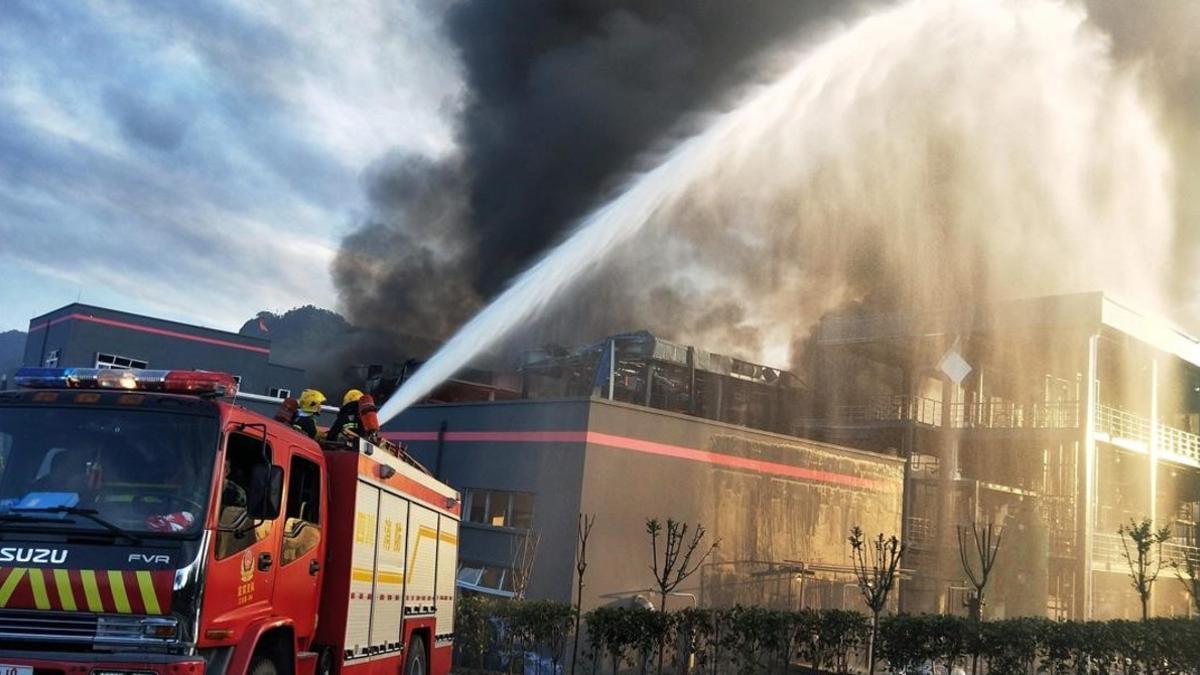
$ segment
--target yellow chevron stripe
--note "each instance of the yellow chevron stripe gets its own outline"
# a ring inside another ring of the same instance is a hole
[[[16,588],[26,572],[25,568],[13,568],[9,575],[0,587],[0,607],[5,607]]]
[[[74,599],[73,590],[68,571],[61,569],[55,569],[53,572],[55,583],[62,608],[67,611],[76,611],[77,607]]]
[[[356,567],[352,569],[352,577],[353,581],[365,583],[370,583],[377,578],[380,583],[391,584],[402,584],[404,580],[404,576],[403,572],[396,572],[380,571],[374,572],[368,568]]]
[[[94,612],[100,612],[104,611],[104,606],[100,596],[98,584],[96,578],[95,570],[81,570],[80,573],[88,606],[89,611]]]
[[[401,572],[392,572],[378,571],[377,574],[378,582],[386,584],[394,584],[396,585],[403,584],[404,580],[404,574]]]
[[[459,538],[448,533],[443,533],[439,534],[436,528],[422,525],[418,527],[416,541],[413,547],[412,554],[408,563],[408,569],[414,569],[421,541],[428,538],[436,540],[440,539],[444,542],[452,545],[457,544]]]
[[[42,610],[46,610],[50,609],[50,603],[42,570],[38,568],[31,568],[28,573],[30,578],[31,587],[36,609]]]
[[[157,596],[154,589],[150,572],[144,570],[135,572],[143,603],[147,613],[156,615],[162,613],[158,603]]]
[[[108,576],[110,588],[113,597],[117,612],[126,614],[131,613],[131,609],[122,575],[120,571],[116,570],[108,570]]]

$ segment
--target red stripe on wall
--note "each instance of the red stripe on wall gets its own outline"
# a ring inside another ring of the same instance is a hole
[[[692,448],[591,431],[517,431],[511,432],[493,431],[489,432],[445,432],[444,441],[451,442],[583,442],[612,448],[721,466],[771,475],[828,483],[861,489],[880,490],[884,487],[880,481],[839,473],[729,455]],[[400,441],[436,441],[439,432],[403,431],[383,433],[387,438]]]
[[[650,454],[725,466],[767,474],[836,484],[865,489],[880,489],[878,481],[845,474],[808,468],[705,451],[681,446],[677,446],[596,432],[588,432],[588,442],[600,445]]]
[[[455,442],[586,442],[588,433],[580,431],[532,431],[498,432],[463,431],[455,432],[447,431],[444,437],[446,441]],[[406,432],[387,432],[383,434],[387,438],[400,441],[437,441],[439,432]]]
[[[38,330],[70,320],[76,320],[141,332],[175,338],[266,354],[271,353],[269,348],[250,345],[214,338],[200,336],[174,331],[120,321],[76,313],[70,315],[30,326],[29,333]]]
[[[415,432],[407,431],[405,432],[383,432],[381,435],[390,440],[395,441],[436,441],[438,437],[438,432]]]

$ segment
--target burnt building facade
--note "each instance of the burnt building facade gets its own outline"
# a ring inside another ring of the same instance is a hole
[[[712,558],[667,601],[670,606],[752,604],[780,607],[858,607],[861,602],[853,583],[847,535],[855,524],[870,533],[900,531],[904,461],[619,400],[615,390],[611,400],[604,396],[414,406],[386,424],[386,435],[401,442],[438,477],[462,491],[464,502],[459,580],[463,587],[501,594],[513,592],[512,575],[521,573],[522,543],[531,537],[537,542],[527,595],[568,601],[573,597],[578,513],[595,514],[583,606],[587,608],[644,596],[653,602],[650,541],[646,531],[646,518],[674,519],[707,528],[706,542],[720,542]]]
[[[906,457],[904,538],[909,546],[905,567],[914,570],[900,597],[904,610],[915,612],[963,612],[970,593],[963,579],[957,540],[959,529],[972,523],[1002,523],[1004,531],[985,616],[1045,615],[1056,618],[1134,618],[1139,612],[1117,528],[1144,517],[1173,530],[1163,554],[1174,560],[1195,554],[1196,503],[1200,496],[1200,342],[1158,319],[1137,312],[1098,293],[1034,299],[947,312],[882,315],[858,314],[825,318],[817,330],[809,382],[814,394],[803,432],[826,441]],[[1155,588],[1154,613],[1162,615],[1187,614],[1190,602],[1167,570]]]
[[[800,381],[790,372],[666,340],[644,330],[611,336],[596,343],[571,350],[543,350],[526,353],[521,370],[521,395],[525,398],[591,397],[628,403],[761,430],[788,433],[795,429],[805,392]]]

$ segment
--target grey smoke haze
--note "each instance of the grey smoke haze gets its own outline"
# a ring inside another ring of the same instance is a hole
[[[452,10],[445,28],[460,52],[470,93],[458,131],[460,154],[440,162],[393,156],[379,163],[366,179],[373,212],[360,230],[346,239],[334,267],[340,298],[352,321],[369,326],[405,325],[407,330],[443,339],[516,274],[558,241],[578,218],[599,203],[658,149],[702,123],[706,112],[725,108],[741,89],[770,76],[775,51],[795,50],[871,9],[819,2],[499,3],[467,1]],[[612,331],[645,327],[673,338],[776,362],[798,356],[780,349],[781,331],[798,342],[819,314],[852,302],[888,307],[959,302],[1032,293],[1082,290],[1096,278],[1070,270],[1041,275],[1033,262],[1049,265],[1051,257],[1026,254],[1020,241],[1041,237],[1043,211],[1022,202],[1072,209],[1035,193],[1041,184],[995,181],[995,168],[980,160],[993,129],[976,127],[977,139],[963,134],[970,128],[921,107],[923,95],[936,105],[938,73],[931,73],[911,94],[893,85],[869,122],[888,124],[888,106],[904,107],[904,132],[921,145],[904,156],[872,157],[871,150],[891,147],[864,143],[851,158],[820,167],[791,193],[742,213],[733,190],[701,195],[669,213],[670,222],[623,251],[516,338],[519,343],[587,340]],[[1100,2],[1088,5],[1091,27],[1112,35],[1113,82],[1135,78],[1146,97],[1160,106],[1160,123],[1173,142],[1177,196],[1193,187],[1200,157],[1194,118],[1200,60],[1185,38],[1191,4]],[[1190,270],[1195,241],[1196,202],[1178,198],[1163,309],[1188,322],[1196,316]],[[1077,232],[1055,237],[1041,247],[1121,246],[1121,241],[1087,242]],[[1010,171],[1036,172],[1038,158],[1009,153]],[[1103,104],[1125,105],[1129,87],[1115,87]],[[711,178],[754,191],[752,180],[717,174]],[[962,225],[995,217],[1003,233]],[[968,202],[982,180],[991,191],[977,208]],[[1101,193],[1120,176],[1095,176]],[[938,103],[987,106],[986,98]],[[1121,144],[1121,138],[1098,138],[1097,143]],[[1137,222],[1127,231],[1136,246]],[[1041,138],[1031,129],[1029,146]]]

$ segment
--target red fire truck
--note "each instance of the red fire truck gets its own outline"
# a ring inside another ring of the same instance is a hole
[[[236,381],[229,375],[208,372],[34,368],[19,371],[16,381],[23,390],[0,392],[0,675],[304,674],[447,673],[450,669],[460,497],[454,490],[434,479],[401,451],[359,440],[356,444],[320,444],[286,425],[235,404]]]

